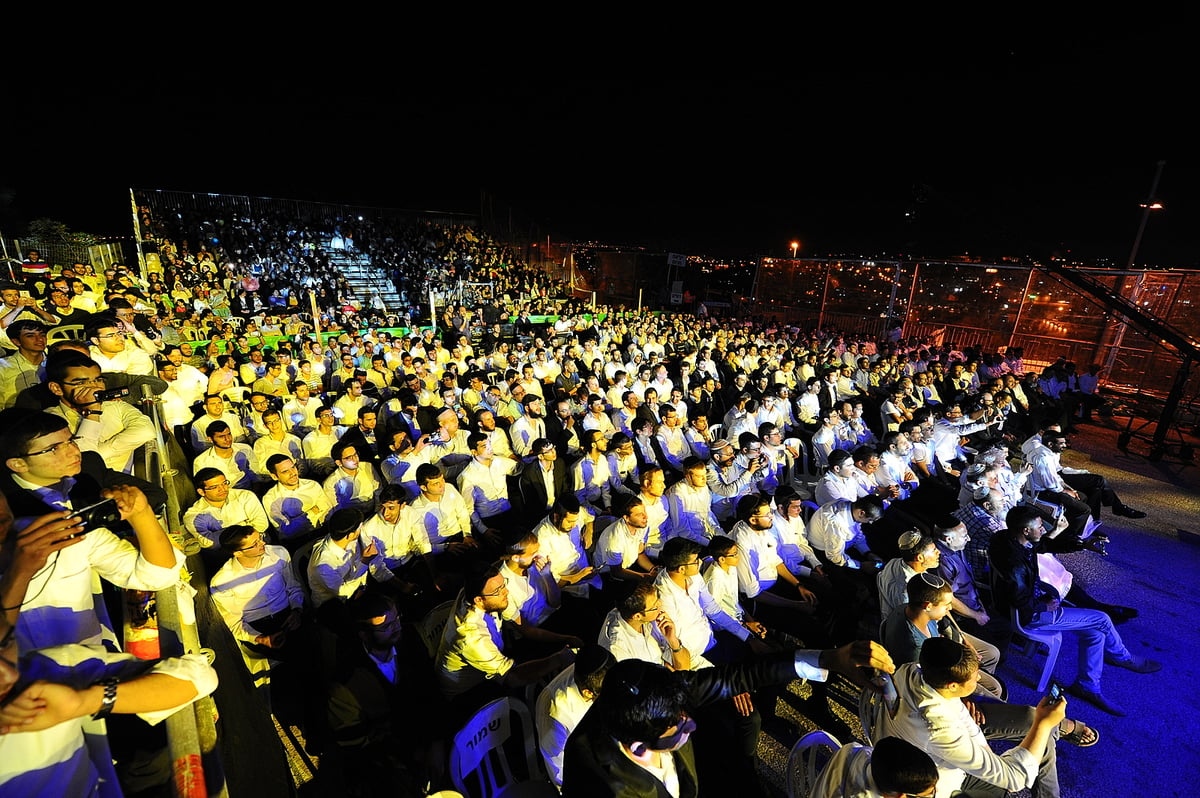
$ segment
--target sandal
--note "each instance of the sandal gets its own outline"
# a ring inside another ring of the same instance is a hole
[[[1070,733],[1060,733],[1060,739],[1078,747],[1090,747],[1095,745],[1099,742],[1100,736],[1099,731],[1089,727],[1079,720],[1072,720],[1073,725]]]

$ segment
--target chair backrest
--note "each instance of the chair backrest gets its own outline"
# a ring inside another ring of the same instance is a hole
[[[820,772],[837,751],[841,748],[841,743],[833,736],[823,730],[816,730],[806,735],[796,742],[789,755],[787,767],[787,793],[790,798],[807,798]]]
[[[431,660],[436,658],[445,627],[452,612],[456,601],[452,599],[441,603],[432,608],[427,615],[415,624],[417,631]]]
[[[84,339],[84,325],[80,324],[69,324],[53,327],[47,333],[47,345],[64,340],[80,340]]]
[[[524,703],[514,698],[501,698],[486,704],[467,722],[455,736],[450,758],[450,775],[456,789],[469,798],[493,798],[516,784],[523,784],[522,794],[538,795],[535,785],[545,785],[545,796],[557,796],[557,791],[541,772],[531,716]]]

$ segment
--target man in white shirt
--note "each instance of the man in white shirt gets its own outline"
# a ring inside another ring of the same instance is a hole
[[[114,317],[99,315],[90,319],[84,331],[91,343],[91,356],[103,371],[122,372],[130,374],[153,375],[155,371],[152,359],[148,353],[135,346],[127,346],[126,340],[128,336],[121,328],[122,323]]]
[[[315,534],[333,508],[333,504],[320,484],[313,480],[303,479],[295,462],[284,455],[274,455],[267,460],[266,468],[275,483],[263,496],[262,505],[271,522],[279,531],[281,541],[294,545],[301,543]]]
[[[573,664],[569,665],[540,692],[534,708],[534,719],[538,735],[538,747],[545,761],[550,779],[561,789],[563,772],[563,759],[567,740],[600,692],[605,674],[616,661],[607,650],[597,644],[588,644],[582,648]]]
[[[459,476],[459,488],[471,517],[472,528],[479,534],[492,533],[513,521],[513,509],[509,496],[507,478],[517,471],[517,462],[506,458],[496,458],[490,447],[489,437],[480,433],[471,433],[466,441],[473,457]]]
[[[77,352],[65,351],[51,356],[47,368],[47,384],[51,393],[58,397],[60,403],[48,411],[66,419],[83,451],[97,451],[112,470],[132,473],[133,452],[155,438],[153,422],[137,409],[122,401],[98,401],[95,394],[105,388],[97,362]]]
[[[606,584],[612,579],[627,581],[641,581],[656,568],[645,552],[648,520],[644,505],[639,497],[622,495],[615,504],[614,510],[621,513],[621,517],[602,532],[592,555],[594,567],[604,576]]]
[[[219,543],[231,556],[212,578],[210,588],[214,603],[234,638],[239,641],[242,655],[256,685],[261,686],[269,681],[270,659],[278,659],[289,642],[296,643],[290,634],[300,629],[303,620],[304,592],[295,574],[288,551],[281,546],[268,545],[262,532],[245,525],[230,525],[221,532]],[[306,656],[308,652],[297,651],[294,645],[292,655]]]
[[[627,659],[639,659],[645,662],[664,666],[671,670],[693,670],[711,665],[698,654],[692,655],[679,638],[675,624],[663,609],[654,584],[650,581],[639,581],[607,616],[601,629],[598,642],[610,652],[618,662]]]
[[[683,479],[671,486],[666,493],[670,517],[669,537],[681,536],[705,546],[716,535],[721,534],[721,526],[713,511],[711,493],[708,487],[706,466],[698,457],[690,456],[682,462]]]
[[[17,351],[11,356],[0,360],[0,409],[12,407],[19,393],[42,382],[45,374],[47,329],[40,321],[29,319],[20,319],[8,326],[6,331],[12,343],[16,345]]]
[[[323,486],[330,501],[336,509],[355,508],[365,515],[374,513],[376,497],[379,491],[379,484],[371,464],[360,460],[355,447],[345,440],[340,440],[331,447],[330,455],[337,467],[326,479]]]
[[[209,423],[207,434],[213,446],[198,455],[194,462],[194,474],[202,468],[213,467],[223,472],[235,488],[252,489],[255,484],[267,477],[250,446],[242,443],[235,443],[229,424],[222,420]]]
[[[183,518],[184,528],[196,538],[202,547],[209,548],[218,545],[222,531],[231,526],[247,526],[259,533],[265,534],[269,525],[268,518],[258,498],[250,491],[232,488],[227,476],[217,468],[202,468],[192,479],[199,499],[186,510]]]
[[[357,509],[348,507],[334,511],[322,528],[326,534],[313,548],[307,571],[314,607],[319,608],[335,599],[347,601],[367,586],[368,577],[372,576],[379,582],[389,582],[393,577],[381,561],[373,540],[359,540],[364,515]]]

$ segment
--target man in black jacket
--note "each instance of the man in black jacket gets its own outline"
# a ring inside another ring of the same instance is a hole
[[[769,685],[785,684],[798,677],[824,681],[832,669],[862,681],[856,669],[867,666],[891,672],[895,669],[886,651],[876,643],[863,641],[827,651],[804,650],[770,656],[747,663],[677,673],[633,658],[616,664],[606,675],[600,696],[567,742],[563,774],[563,794],[571,796],[609,796],[666,798],[673,794],[683,798],[695,798],[699,792],[697,765],[690,739],[692,733],[702,733],[690,716],[690,709]],[[677,787],[670,792],[663,779]]]

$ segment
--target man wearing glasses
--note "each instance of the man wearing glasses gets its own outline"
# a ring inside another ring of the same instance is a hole
[[[120,587],[150,591],[164,589],[176,583],[184,554],[174,549],[152,510],[167,501],[162,490],[106,467],[97,453],[81,452],[64,419],[48,413],[15,409],[0,413],[0,450],[11,455],[4,461],[8,471],[0,478],[0,489],[6,494],[19,530],[35,518],[60,510],[79,510],[107,498],[114,498],[123,523],[130,525],[139,545],[121,540],[106,527],[79,530],[81,543],[61,549],[29,582],[17,631],[22,650],[72,643],[116,642],[101,596],[92,592],[96,574]]]
[[[123,372],[132,374],[151,375],[155,374],[153,361],[148,353],[137,347],[126,347],[127,333],[122,330],[123,323],[113,316],[103,315],[95,315],[85,327],[85,335],[91,342],[91,356],[103,371]]]
[[[246,666],[259,687],[269,682],[270,658],[279,659],[280,652],[289,641],[289,634],[301,628],[304,594],[286,549],[282,546],[268,545],[262,532],[248,525],[230,525],[220,532],[219,545],[232,556],[211,579],[210,588],[213,600],[222,618],[240,646]]]
[[[60,402],[48,411],[66,419],[82,450],[98,452],[112,470],[131,473],[133,452],[155,438],[153,422],[134,407],[122,401],[98,401],[96,393],[105,389],[100,366],[88,357],[69,350],[53,354],[47,365],[47,386]]]
[[[219,544],[222,531],[233,526],[248,526],[256,532],[265,534],[269,525],[263,506],[251,491],[233,488],[224,473],[215,468],[210,467],[202,469],[192,478],[199,498],[184,514],[183,522],[186,530],[198,538],[202,547],[209,548]]]

